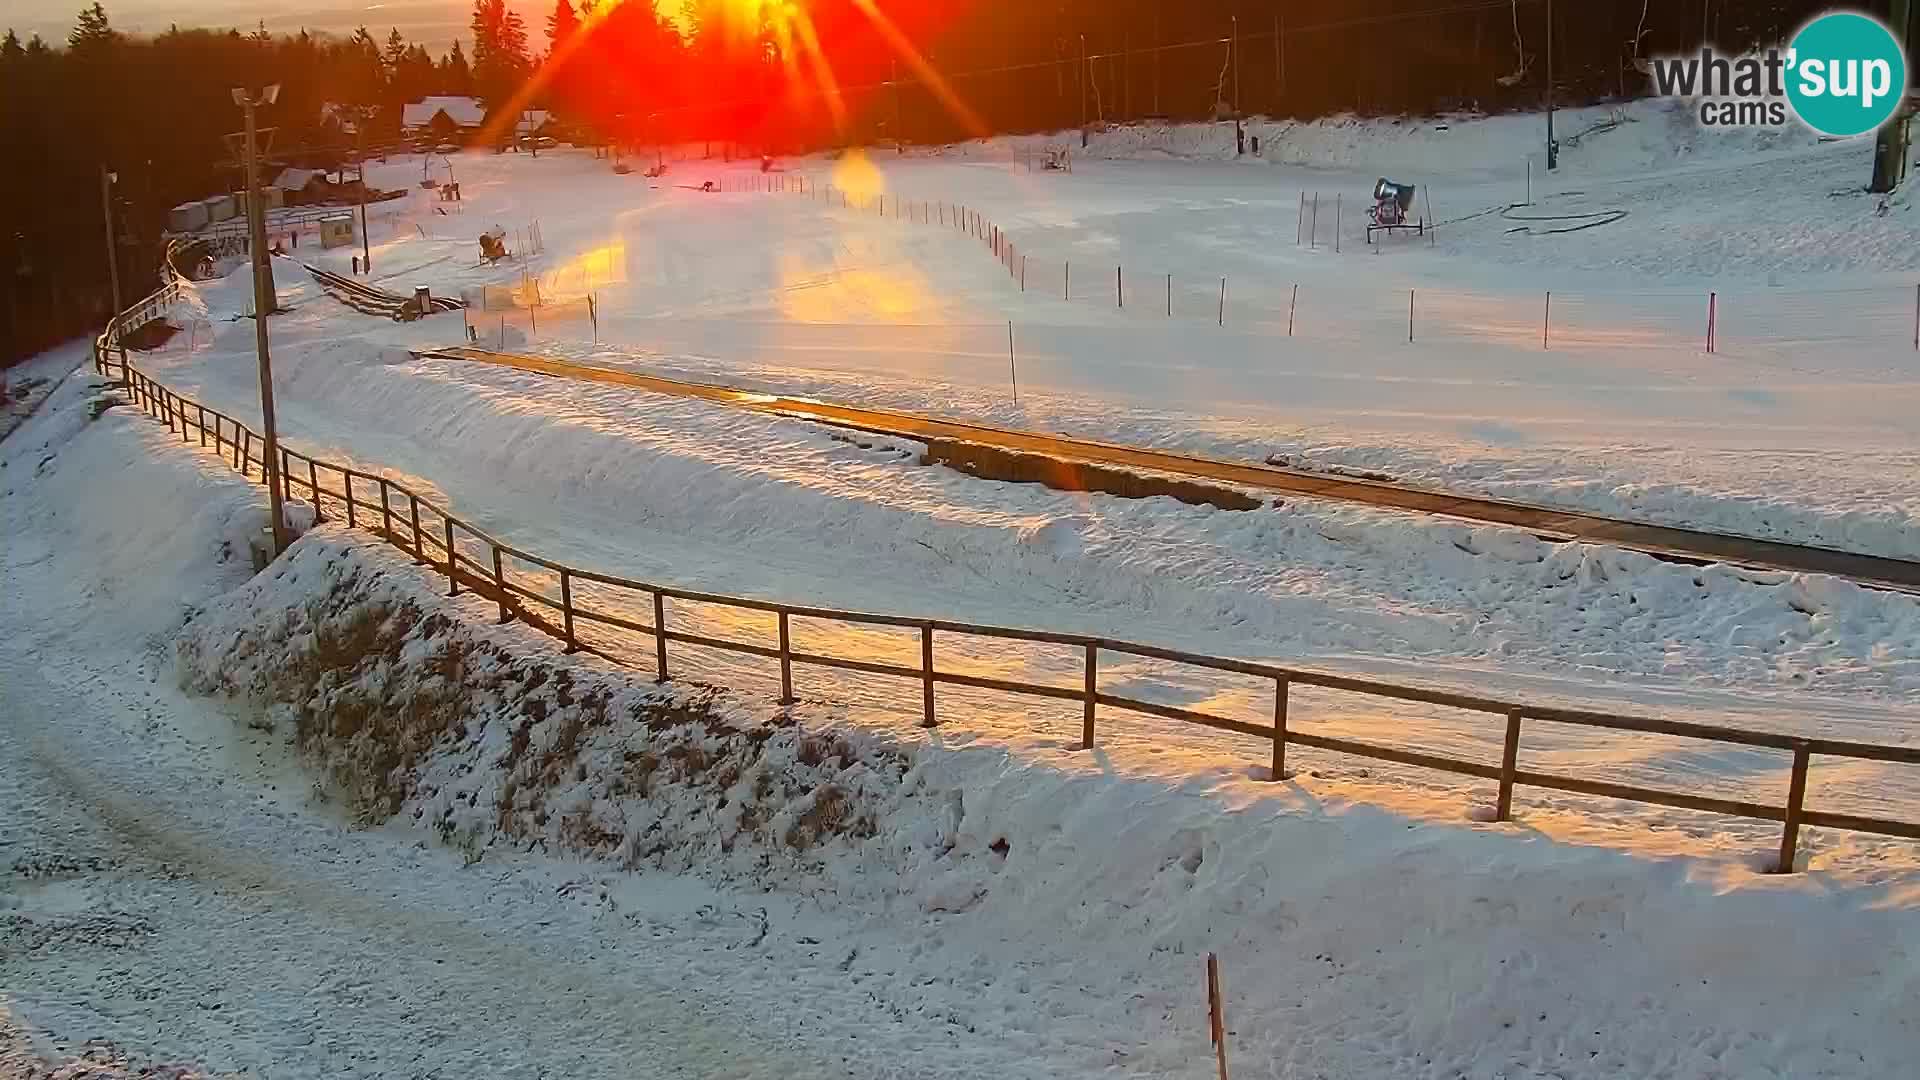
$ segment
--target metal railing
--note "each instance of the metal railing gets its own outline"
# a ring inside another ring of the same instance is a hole
[[[583,640],[583,623],[650,637],[654,677],[668,680],[670,644],[701,646],[778,661],[782,704],[794,703],[793,669],[796,664],[911,680],[921,684],[921,726],[937,725],[936,686],[948,685],[1081,703],[1081,749],[1093,748],[1101,707],[1155,716],[1246,736],[1270,745],[1270,779],[1285,779],[1288,747],[1299,746],[1495,781],[1495,819],[1510,820],[1515,789],[1538,788],[1782,823],[1776,868],[1791,873],[1802,827],[1811,825],[1920,840],[1920,822],[1810,809],[1804,802],[1814,756],[1920,766],[1920,748],[1811,737],[1582,709],[1545,706],[1268,663],[1220,657],[1104,637],[799,605],[685,589],[573,567],[509,545],[395,480],[312,457],[279,444],[279,466],[289,496],[306,491],[319,521],[340,513],[350,527],[366,528],[447,579],[449,597],[469,591],[495,603],[501,623],[518,620],[562,642],[567,653],[586,651],[621,666],[633,666],[633,656]],[[1522,737],[1529,721],[1676,737],[1789,753],[1791,765],[1785,800],[1777,805],[1525,770],[1518,764]],[[1502,756],[1498,765],[1290,729],[1289,692],[1300,685],[1499,716],[1505,724]],[[262,437],[232,417],[176,393],[132,366],[116,335],[153,319],[179,287],[170,283],[109,323],[96,348],[97,370],[110,377],[116,367],[137,405],[189,441],[218,452],[245,476],[265,475]],[[1103,691],[1098,677],[1103,653],[1146,658],[1269,681],[1273,687],[1271,724],[1259,724]],[[936,634],[1079,648],[1084,657],[1080,686],[1047,685],[940,670],[935,663]],[[918,666],[800,651],[792,645],[791,619],[915,630],[919,647]],[[775,644],[731,640],[671,628],[665,611],[668,598],[769,614],[778,622]],[[585,583],[650,600],[652,620],[632,619],[583,603],[576,587]]]

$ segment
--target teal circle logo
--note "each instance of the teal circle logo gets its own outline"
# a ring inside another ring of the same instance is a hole
[[[1850,137],[1873,132],[1894,115],[1907,91],[1907,64],[1899,43],[1889,29],[1874,18],[1849,11],[1823,15],[1806,24],[1792,40],[1788,62],[1787,97],[1802,121],[1825,136]]]

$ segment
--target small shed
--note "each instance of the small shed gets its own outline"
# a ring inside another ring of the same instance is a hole
[[[209,223],[216,223],[228,220],[234,217],[237,212],[235,201],[230,194],[224,194],[211,197],[202,201]]]
[[[175,233],[189,233],[204,228],[208,223],[207,206],[202,202],[187,202],[174,207],[168,212],[168,230]]]
[[[323,248],[331,248],[350,245],[356,242],[354,219],[352,213],[342,213],[322,218],[319,223],[320,240]]]

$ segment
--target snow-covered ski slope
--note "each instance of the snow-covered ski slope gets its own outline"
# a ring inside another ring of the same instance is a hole
[[[1871,148],[1858,142],[1700,132],[1688,113],[1651,102],[1560,117],[1561,133],[1622,121],[1566,147],[1557,173],[1534,160],[1533,206],[1525,200],[1528,156],[1538,158],[1540,117],[1256,125],[1264,158],[1234,160],[1231,126],[1136,128],[1097,135],[1069,174],[1026,171],[1032,149],[1073,139],[1010,139],[897,155],[877,151],[781,163],[815,195],[704,194],[690,189],[707,180],[752,183],[755,163],[674,162],[665,178],[618,175],[583,151],[456,156],[450,171],[467,197],[457,206],[433,203],[415,187],[415,219],[394,233],[380,232],[374,277],[401,290],[537,279],[550,306],[528,312],[487,312],[482,330],[540,339],[552,351],[648,368],[1226,456],[1361,469],[1400,480],[1904,557],[1920,557],[1920,354],[1914,349],[1920,210],[1861,192]],[[1362,241],[1362,207],[1378,174],[1422,185],[1440,227],[1434,236]],[[960,204],[988,215],[1028,261],[1025,292],[979,243],[937,223]],[[512,244],[536,220],[547,251],[522,267],[480,267],[478,232],[499,224]],[[1295,243],[1302,194],[1320,196],[1318,244]],[[380,183],[418,185],[419,159],[396,160],[372,173]],[[1566,223],[1515,219],[1625,213],[1608,225],[1555,234]],[[840,193],[887,199],[887,216],[828,205]],[[1013,323],[1020,403],[1016,406],[1007,361]],[[898,217],[900,199],[936,222],[919,225]],[[1216,325],[1220,281],[1226,279],[1226,327]],[[1704,351],[1713,293],[1716,352]],[[598,305],[597,332],[580,302],[590,294]]]
[[[1408,797],[1388,812],[1368,778],[1302,773],[1295,785],[1254,784],[1225,770],[1172,782],[1138,771],[1139,752],[1119,744],[1096,756],[967,742],[959,727],[925,743],[830,731],[815,762],[795,761],[795,736],[834,722],[832,706],[802,705],[797,728],[767,721],[766,753],[736,783],[664,764],[641,791],[615,785],[639,749],[723,750],[706,730],[651,730],[617,706],[586,722],[588,707],[698,692],[620,675],[516,626],[495,627],[482,599],[446,600],[432,572],[335,524],[309,535],[280,566],[253,577],[239,551],[266,520],[262,492],[148,418],[118,407],[89,422],[85,370],[0,447],[9,529],[0,568],[0,946],[0,1072],[83,1055],[221,1076],[960,1077],[1211,1076],[1201,956],[1221,954],[1234,1075],[1393,1080],[1404,1078],[1895,1077],[1916,1057],[1913,870],[1872,859],[1779,877],[1710,851],[1714,837],[1623,822],[1570,836],[1561,812],[1529,805],[1510,826],[1466,821],[1455,800]],[[407,603],[442,625],[327,682],[322,695],[448,691],[439,665],[467,646],[463,731],[406,753],[422,784],[384,827],[351,828],[338,789],[291,745],[304,702],[272,697],[316,661],[314,619],[382,611]],[[829,776],[874,828],[802,849],[752,832],[741,807],[764,775],[775,785]],[[295,374],[286,399],[312,401],[317,366],[392,392],[376,365],[349,361],[353,323],[314,321],[343,347],[319,354],[301,322],[321,300],[306,292],[276,329]],[[664,834],[675,845],[635,859],[586,850],[580,817],[640,852]],[[713,705],[734,726],[774,717],[766,702],[722,694]],[[552,756],[539,813],[512,781]],[[792,433],[777,449],[829,456],[826,440]],[[469,846],[441,843],[448,806]],[[269,696],[207,697],[224,680]],[[514,739],[526,741],[522,774],[510,774]],[[245,366],[222,346],[207,367]],[[777,514],[804,500],[762,499]],[[120,1075],[76,1066],[52,1075]]]
[[[500,537],[556,559],[631,577],[794,602],[1083,632],[1542,700],[1894,742],[1912,742],[1920,672],[1920,603],[1836,581],[1669,565],[1595,545],[1551,547],[1519,533],[1296,499],[1245,514],[985,482],[917,464],[913,445],[863,447],[812,425],[406,354],[462,336],[451,315],[402,326],[351,313],[281,262],[281,290],[295,310],[273,322],[282,433],[302,449],[401,475]],[[617,174],[585,152],[457,157],[463,204],[427,203],[408,233],[375,236],[376,282],[398,292],[545,277],[549,300],[592,272],[603,343],[564,306],[472,314],[477,329],[598,363],[1221,454],[1378,471],[1405,479],[1910,557],[1920,550],[1916,364],[1901,348],[1813,347],[1792,358],[1669,347],[1573,350],[1280,337],[1025,295],[986,250],[957,232],[786,195],[707,194]],[[1508,198],[1489,146],[1531,147],[1523,117],[1411,130],[1384,124],[1299,128],[1288,138],[1369,146],[1387,165],[1343,172],[1206,160],[1078,160],[1072,175],[1026,174],[1016,142],[902,159],[791,162],[813,182],[977,206],[1036,257],[1111,258],[1157,228],[1142,254],[1209,266],[1260,261],[1346,283],[1490,280],[1534,243],[1567,244],[1564,271],[1508,267],[1504,298],[1564,280],[1681,295],[1694,279],[1643,280],[1644,250],[1674,243],[1669,232],[1454,236],[1367,253],[1295,249],[1286,235],[1181,228],[1195,213],[1294,214],[1299,190],[1371,189],[1370,170],[1453,189],[1407,166],[1459,134],[1476,164],[1455,179],[1463,204]],[[1669,148],[1662,180],[1647,147],[1677,132],[1663,113],[1638,109],[1638,119],[1568,150],[1562,184],[1617,189],[1638,218],[1677,214],[1658,199],[1688,199],[1717,220],[1728,184],[1762,189],[1780,216],[1778,264],[1840,256],[1794,253],[1821,226],[1845,238],[1858,266],[1805,280],[1862,287],[1913,275],[1915,228],[1910,207],[1829,196],[1865,164],[1857,145]],[[1784,755],[1707,755],[1681,740],[1603,738],[1572,731],[1540,744],[1543,763],[1628,782],[1779,799]],[[182,335],[140,363],[179,391],[251,418],[257,396],[244,281],[224,280],[194,290]],[[1300,704],[1296,721],[1485,761],[1499,760],[1498,723],[1331,697]],[[1133,717],[1111,730],[1129,768],[1246,783],[1260,747]],[[1046,754],[1078,733],[1075,711],[955,690],[966,715],[946,737],[986,738]],[[1140,664],[1111,672],[1126,693],[1265,723],[1271,689]],[[1815,772],[1814,803],[1897,817],[1920,802],[1920,778],[1880,768]],[[919,715],[916,686],[809,673],[801,691],[847,705],[849,722],[904,729]],[[1069,650],[955,650],[942,668],[1073,685],[1081,660]],[[537,218],[548,252],[521,268],[478,266],[476,235],[497,224],[512,234]],[[772,664],[686,649],[687,674],[755,691],[775,686]],[[685,604],[675,625],[716,636],[769,641],[770,627]],[[1715,284],[1764,292],[1766,271],[1751,253],[1717,262]],[[910,641],[869,634],[822,651],[918,661]],[[1367,782],[1459,792],[1453,781],[1397,771]],[[1005,387],[1007,321],[1014,322],[1021,382],[1017,408]],[[1766,829],[1710,833],[1743,850],[1767,850]],[[1634,812],[1568,799],[1568,810],[1635,821]],[[725,171],[679,164],[668,179],[692,184]],[[414,158],[386,165],[391,185],[419,178]],[[1330,775],[1381,774],[1329,758]]]

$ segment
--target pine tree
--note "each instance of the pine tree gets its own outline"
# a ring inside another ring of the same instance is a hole
[[[450,94],[465,94],[471,92],[473,81],[472,69],[457,38],[453,43],[449,52],[440,63],[436,74],[439,81],[439,89]]]
[[[19,38],[13,29],[9,28],[0,44],[0,61],[11,62],[24,58],[25,51]]]
[[[473,75],[479,94],[490,108],[505,102],[529,73],[531,64],[524,22],[520,16],[506,7],[505,0],[475,0],[470,25],[475,40]]]
[[[408,45],[396,27],[391,27],[384,51],[383,59],[391,76],[398,71],[408,52]]]
[[[557,0],[554,9],[547,19],[547,33],[552,50],[557,52],[562,45],[571,39],[580,27],[580,18],[569,0]]]
[[[79,53],[91,52],[111,45],[118,41],[120,35],[111,26],[108,16],[101,3],[96,2],[89,7],[82,9],[78,14],[76,27],[68,34],[69,47]]]

